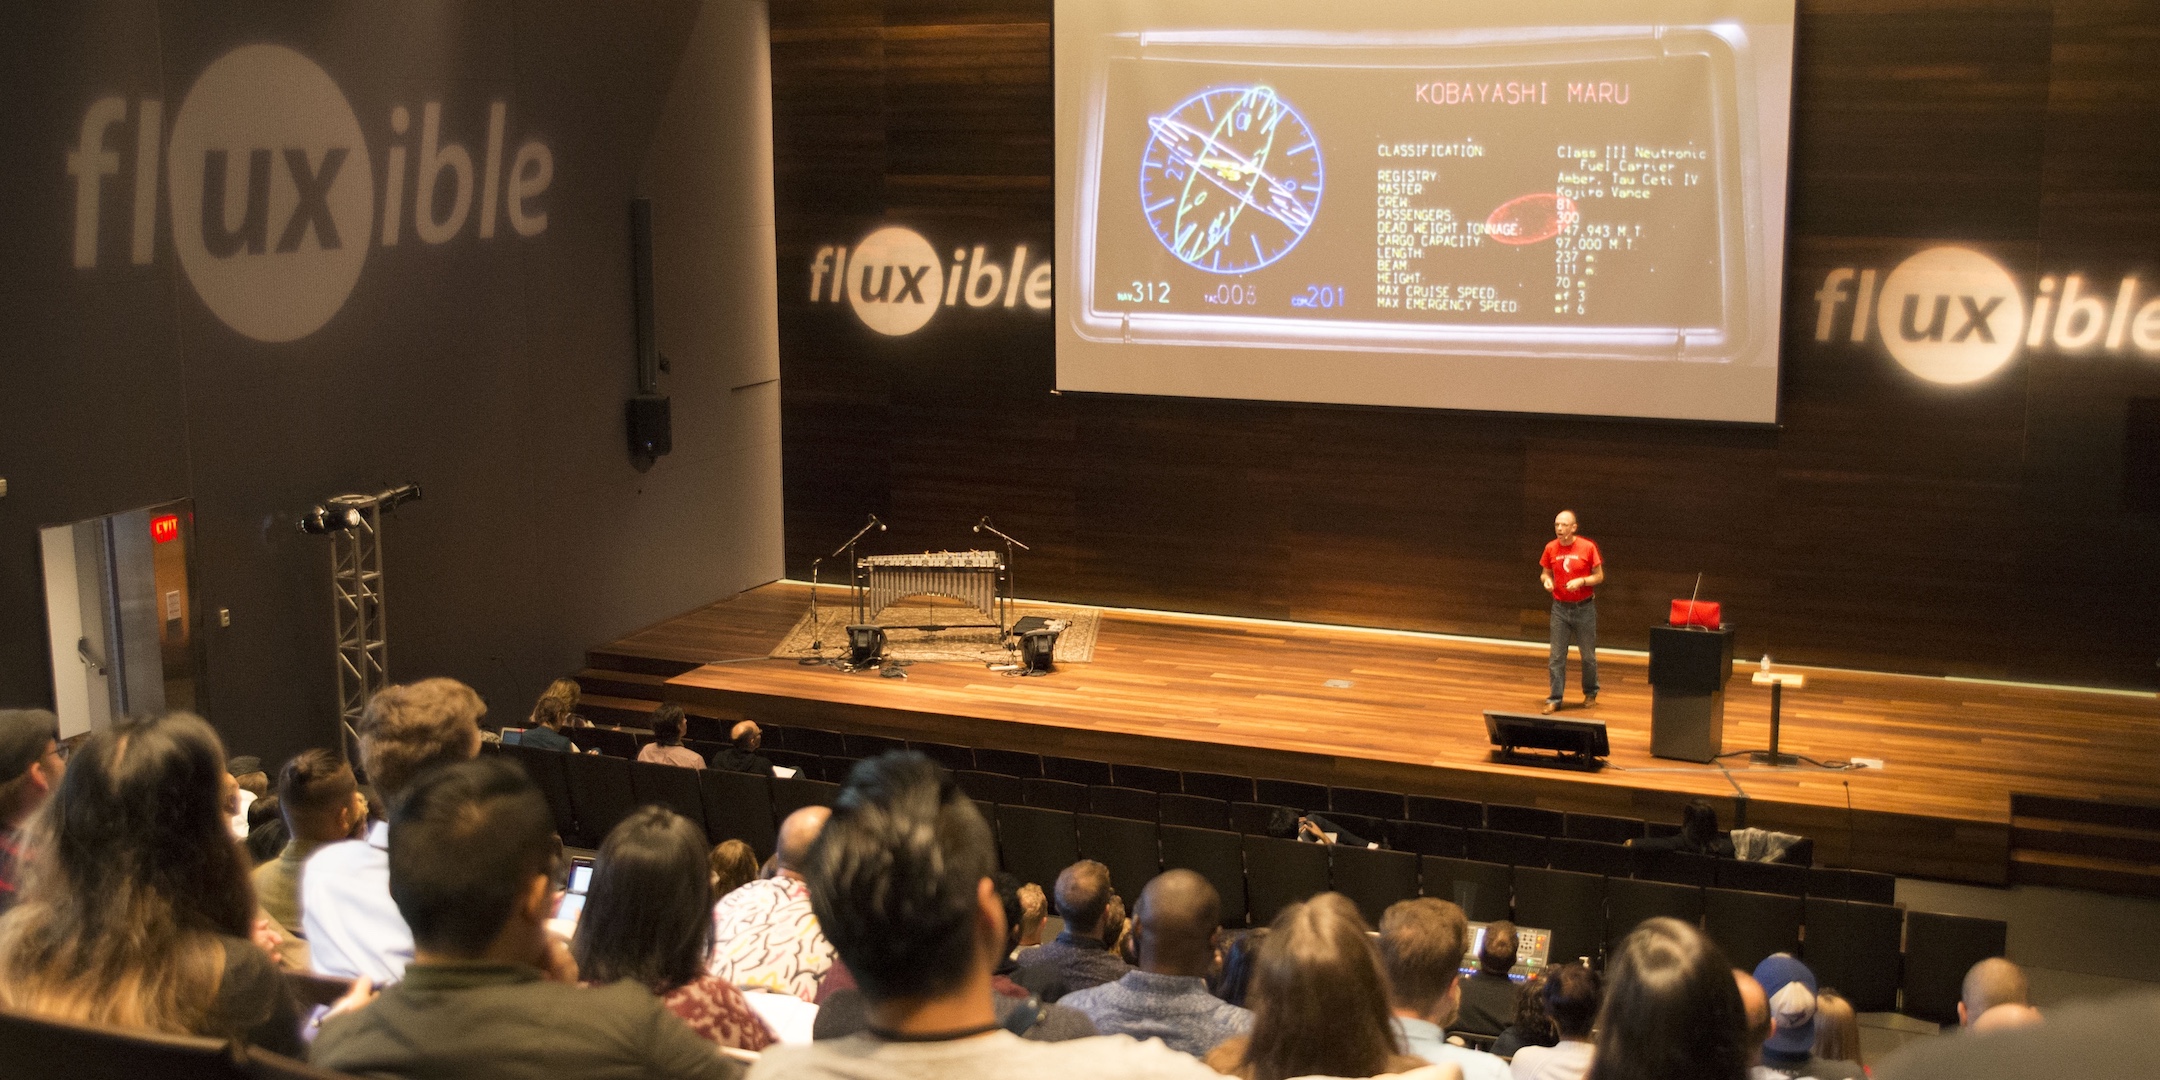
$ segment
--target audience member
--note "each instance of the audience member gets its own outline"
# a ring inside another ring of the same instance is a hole
[[[232,781],[228,788],[230,822],[235,838],[245,840],[252,828],[251,813],[254,803],[268,793],[269,783],[259,758],[253,755],[231,757],[227,762],[227,774]]]
[[[2038,1010],[2026,1004],[2010,1002],[1994,1006],[1986,1010],[1966,1028],[1973,1034],[1986,1034],[1992,1032],[2005,1031],[2041,1023],[2043,1018]]]
[[[24,868],[23,830],[33,814],[62,782],[67,762],[59,747],[57,717],[45,710],[0,710],[0,916],[15,905]]]
[[[314,1064],[350,1074],[415,1080],[482,1076],[510,1080],[583,1076],[735,1078],[743,1067],[719,1054],[641,986],[627,980],[599,988],[580,988],[576,962],[546,929],[565,864],[546,801],[520,766],[492,757],[432,770],[413,781],[393,812],[389,842],[389,888],[418,949],[404,979],[361,1010],[326,1023],[312,1050]]]
[[[1455,1025],[1458,1030],[1495,1037],[1513,1020],[1518,988],[1508,975],[1517,960],[1518,934],[1513,923],[1501,919],[1487,926],[1478,947],[1478,970],[1462,981],[1460,991],[1460,1012]]]
[[[1831,1061],[1848,1061],[1865,1071],[1857,1014],[1851,1003],[1835,990],[1825,987],[1817,993],[1816,1035],[1813,1053],[1816,1058]]]
[[[1066,994],[1116,980],[1132,969],[1108,948],[1109,907],[1114,894],[1107,868],[1101,862],[1082,860],[1062,870],[1055,884],[1054,896],[1065,927],[1055,939],[1028,953],[1013,979],[1050,1002],[1056,1002]]]
[[[721,1046],[757,1051],[777,1041],[771,1030],[733,985],[706,972],[713,946],[712,892],[703,829],[668,809],[646,805],[611,829],[597,854],[585,904],[572,944],[581,978],[596,985],[627,979],[653,992],[697,1034]]]
[[[759,877],[760,866],[752,848],[744,841],[731,839],[714,846],[709,854],[709,867],[711,874],[713,895],[715,902]]]
[[[1362,1077],[1419,1069],[1425,1062],[1400,1053],[1388,999],[1387,982],[1361,916],[1350,899],[1332,891],[1286,908],[1275,919],[1257,957],[1247,1002],[1255,1017],[1250,1035],[1224,1041],[1205,1060],[1218,1071],[1247,1080],[1277,1080],[1314,1075]],[[1451,1066],[1437,1066],[1448,1075],[1458,1075]]]
[[[413,937],[390,894],[390,827],[378,820],[360,840],[326,844],[306,861],[300,885],[302,923],[316,973],[345,978],[364,977],[379,985],[396,981],[413,955]],[[453,679],[436,678],[385,687],[368,700],[358,726],[361,764],[383,808],[391,806],[420,775],[432,767],[469,760],[479,751],[479,722],[487,710],[476,691]]]
[[[541,701],[553,701],[559,704],[560,727],[572,729],[590,727],[592,723],[577,712],[581,699],[581,686],[574,678],[562,677],[553,680],[536,701],[535,712]]]
[[[1746,1026],[1744,1044],[1747,1054],[1751,1077],[1756,1077],[1760,1070],[1761,1048],[1771,1033],[1772,1025],[1767,998],[1760,984],[1748,970],[1735,968],[1732,973],[1742,1001]]]
[[[223,811],[224,754],[210,725],[188,713],[122,722],[94,735],[74,755],[46,806],[29,824],[26,846],[35,856],[27,863],[17,905],[0,924],[0,1006],[62,1020],[242,1040],[288,1055],[301,1052],[296,1010],[268,956],[251,939],[256,906],[244,858]]]
[[[2017,964],[1999,956],[1978,961],[1969,969],[1962,983],[1961,999],[1957,1008],[1960,1025],[1969,1028],[1987,1011],[1997,1006],[2007,1004],[2029,1005],[2029,983],[2025,974]]]
[[[1370,842],[1320,814],[1301,814],[1297,811],[1286,807],[1277,807],[1271,812],[1268,824],[1268,835],[1282,839],[1293,839],[1305,842],[1377,848],[1379,844]]]
[[[563,699],[559,697],[543,696],[537,703],[531,715],[528,726],[519,741],[520,745],[561,752],[579,752],[579,748],[566,736],[561,733],[571,715]]]
[[[1066,994],[1062,1002],[1085,1014],[1100,1033],[1160,1038],[1174,1049],[1201,1057],[1225,1039],[1249,1032],[1254,1018],[1248,1010],[1222,1002],[1208,991],[1205,978],[1214,966],[1216,938],[1220,929],[1221,899],[1213,885],[1192,870],[1170,869],[1147,883],[1137,902],[1134,920],[1138,967],[1114,981]]]
[[[683,746],[686,719],[681,707],[670,702],[659,706],[654,712],[650,721],[655,740],[640,748],[637,760],[685,768],[702,769],[706,767],[705,759],[699,754]]]
[[[1220,1080],[1205,1066],[1156,1042],[1112,1035],[1052,1043],[1022,1040],[999,1022],[991,972],[1011,948],[1005,906],[994,881],[998,853],[987,823],[946,772],[918,753],[904,752],[872,758],[853,768],[807,871],[815,911],[867,1000],[869,1029],[855,1035],[769,1049],[754,1071],[761,1080],[892,1080],[921,1077],[1097,1075],[1145,1080]]]
[[[1258,927],[1231,935],[1223,946],[1221,969],[1217,980],[1216,995],[1230,1004],[1244,1007],[1251,983],[1251,977],[1258,948],[1268,934],[1267,927]]]
[[[1690,924],[1663,917],[1646,920],[1625,938],[1607,962],[1605,991],[1588,1080],[1743,1080],[1747,1076],[1746,1015],[1730,964],[1718,946]]]
[[[244,845],[252,865],[258,867],[275,859],[291,840],[291,833],[284,819],[282,798],[274,791],[252,802],[248,815],[249,832],[245,838]]]
[[[1015,960],[1042,944],[1042,930],[1048,916],[1048,899],[1041,886],[1033,882],[1028,882],[1018,886],[1017,895],[1021,911],[1015,928],[1016,942],[1012,955]]]
[[[1546,970],[1540,980],[1539,1000],[1543,1011],[1555,1029],[1559,1040],[1551,1047],[1529,1045],[1521,1047],[1514,1056],[1510,1068],[1514,1080],[1581,1080],[1589,1070],[1595,1049],[1592,1039],[1602,997],[1599,977],[1587,966],[1578,962]]]
[[[802,868],[830,813],[826,807],[810,806],[791,813],[779,828],[775,875],[737,887],[716,903],[713,912],[717,947],[711,963],[711,973],[732,985],[789,994],[808,1002],[816,1001],[820,982],[836,956],[813,911]]]
[[[1466,949],[1468,929],[1463,909],[1452,903],[1428,897],[1399,901],[1383,911],[1376,946],[1388,979],[1390,1003],[1396,1028],[1408,1053],[1434,1064],[1453,1063],[1461,1068],[1464,1080],[1507,1080],[1509,1066],[1494,1055],[1448,1043],[1445,1030],[1459,1011],[1461,988],[1458,969]]]
[[[710,767],[727,771],[773,776],[773,766],[770,760],[757,753],[761,746],[763,732],[755,722],[744,719],[730,728],[730,745],[713,756]]]
[[[1877,1080],[2032,1080],[2037,1077],[2066,1077],[2078,1080],[2150,1080],[2160,1072],[2160,993],[2144,990],[2099,1000],[2082,1001],[2049,1010],[2047,1022],[1989,1033],[1975,1028],[1958,1037],[1919,1038],[1907,1041],[1873,1070]]]
[[[1865,1072],[1854,1062],[1823,1059],[1815,1055],[1816,981],[1807,965],[1787,954],[1777,952],[1760,962],[1752,974],[1766,996],[1773,1027],[1761,1050],[1761,1062],[1756,1074],[1759,1080],[1774,1080],[1779,1077],[1806,1077],[1818,1080],[1863,1080]]]
[[[293,757],[280,771],[277,799],[290,836],[279,856],[255,868],[253,882],[261,908],[284,928],[303,930],[299,883],[306,860],[325,844],[352,839],[366,826],[366,804],[349,763],[331,751],[311,748]]]
[[[1543,997],[1545,979],[1543,973],[1526,979],[1517,989],[1516,1004],[1512,1021],[1493,1042],[1491,1052],[1497,1056],[1511,1059],[1525,1047],[1552,1047],[1557,1045],[1559,1038],[1557,1029],[1545,1011]]]
[[[1717,813],[1713,805],[1705,799],[1697,799],[1684,806],[1680,833],[1671,836],[1632,839],[1627,842],[1629,846],[1657,850],[1673,850],[1717,857],[1730,858],[1734,856],[1734,848],[1730,836],[1720,830]]]

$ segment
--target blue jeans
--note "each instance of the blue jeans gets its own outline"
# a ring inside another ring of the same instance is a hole
[[[1571,640],[1578,647],[1582,660],[1582,685],[1586,698],[1598,694],[1598,682],[1595,650],[1596,646],[1597,618],[1594,598],[1577,603],[1554,600],[1551,608],[1549,673],[1550,681],[1549,701],[1557,703],[1562,700],[1566,677],[1567,650]]]

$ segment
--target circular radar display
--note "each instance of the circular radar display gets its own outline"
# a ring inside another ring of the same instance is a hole
[[[1317,139],[1302,117],[1266,86],[1216,87],[1193,95],[1165,114],[1150,118],[1151,138],[1141,164],[1140,189],[1143,207],[1155,236],[1181,261],[1199,270],[1227,274],[1245,273],[1271,264],[1293,249],[1312,226],[1323,188],[1323,167]]]

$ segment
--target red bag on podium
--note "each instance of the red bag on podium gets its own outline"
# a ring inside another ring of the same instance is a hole
[[[1717,602],[1711,601],[1675,599],[1671,603],[1669,624],[1675,626],[1699,626],[1709,629],[1718,629],[1722,626],[1721,605]]]

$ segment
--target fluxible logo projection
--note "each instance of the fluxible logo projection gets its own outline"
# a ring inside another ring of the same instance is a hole
[[[817,248],[809,267],[809,301],[848,304],[866,327],[886,336],[906,336],[923,328],[941,307],[992,308],[1045,312],[1052,307],[1052,261],[1032,257],[1027,244],[1015,244],[1006,255],[993,254],[990,246],[980,243],[953,248],[949,266],[941,261],[937,247],[915,230],[902,226],[886,226],[873,231],[853,246],[829,245]]]
[[[375,133],[381,156],[371,153],[366,126],[330,73],[304,55],[285,46],[258,44],[231,49],[204,69],[181,102],[167,134],[160,99],[99,98],[84,113],[77,147],[67,153],[67,171],[75,183],[74,267],[93,271],[102,263],[105,227],[126,225],[131,264],[154,263],[159,215],[158,179],[163,164],[171,242],[186,277],[206,306],[231,329],[254,340],[275,343],[303,339],[324,327],[348,301],[373,247],[397,247],[408,234],[423,245],[440,245],[466,235],[485,242],[504,229],[529,239],[549,226],[543,196],[553,179],[553,151],[537,138],[509,144],[507,103],[498,99],[460,114],[436,99],[410,104],[389,104]],[[133,169],[123,185],[105,182],[122,173],[122,150],[111,145],[113,132],[133,126]],[[477,138],[478,157],[461,139]]]

